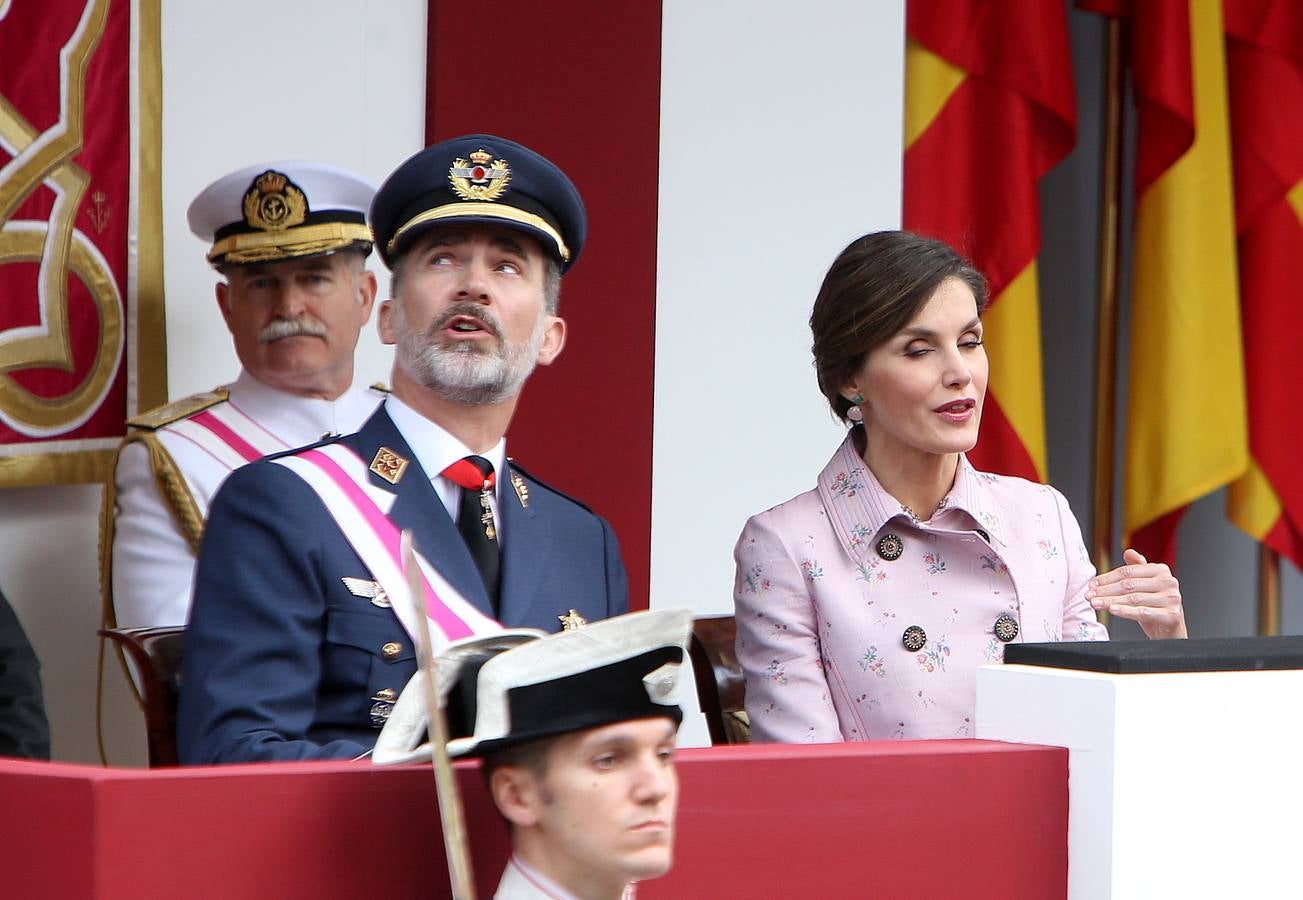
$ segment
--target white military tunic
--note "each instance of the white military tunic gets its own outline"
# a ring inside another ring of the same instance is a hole
[[[168,462],[156,467],[149,444],[138,440],[126,443],[120,451],[115,474],[115,497],[110,572],[104,574],[118,626],[124,627],[182,625],[188,619],[195,562],[191,542],[181,524],[186,514],[169,502],[160,485]],[[246,417],[253,432],[251,444],[264,454],[314,443],[326,435],[356,432],[383,398],[383,392],[353,387],[333,401],[296,396],[265,386],[243,370],[237,380],[227,388],[227,399],[204,403],[202,396],[193,400],[190,412],[154,430],[155,451],[168,457],[183,477],[182,491],[187,492],[200,519],[206,518],[209,502],[226,477],[244,461],[234,453],[217,453],[187,433],[185,422],[203,412],[223,413],[221,406],[229,405],[242,422]]]

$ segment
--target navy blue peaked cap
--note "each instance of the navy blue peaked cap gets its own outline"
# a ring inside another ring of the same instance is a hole
[[[518,230],[534,236],[565,272],[577,260],[586,236],[586,213],[579,192],[562,170],[541,155],[513,141],[488,134],[472,134],[437,143],[410,157],[390,175],[373,198],[370,210],[370,221],[378,252],[387,267],[409,247],[412,240],[429,229],[447,224],[492,223]]]

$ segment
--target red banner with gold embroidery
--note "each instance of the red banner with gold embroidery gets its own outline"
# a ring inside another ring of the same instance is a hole
[[[161,279],[161,214],[159,168],[160,86],[157,0],[0,0],[0,486],[99,480],[107,472],[127,416],[166,398]]]

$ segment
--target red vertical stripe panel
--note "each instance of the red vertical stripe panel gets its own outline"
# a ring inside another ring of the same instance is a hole
[[[430,0],[426,116],[427,139],[431,142],[469,132],[497,133],[533,147],[563,168],[578,185],[589,214],[589,237],[579,261],[562,282],[561,313],[569,325],[566,348],[556,364],[536,371],[526,388],[509,433],[509,453],[546,482],[581,499],[613,523],[629,573],[631,609],[647,607],[649,576],[660,82],[661,4],[653,1],[602,5],[600,16],[583,0],[503,0],[484,8]]]

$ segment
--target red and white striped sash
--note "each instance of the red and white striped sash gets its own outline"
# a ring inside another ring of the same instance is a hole
[[[234,469],[267,455],[291,448],[229,402],[213,406],[185,419],[167,426],[167,430],[192,441],[229,469]]]
[[[400,553],[400,531],[386,515],[396,498],[391,494],[370,485],[367,464],[347,447],[332,443],[273,460],[294,472],[312,488],[359,557],[391,601],[392,608],[414,643],[419,644],[417,613],[403,571]],[[424,585],[424,607],[430,621],[434,653],[449,641],[503,630],[500,624],[474,608],[419,552],[416,556]]]

